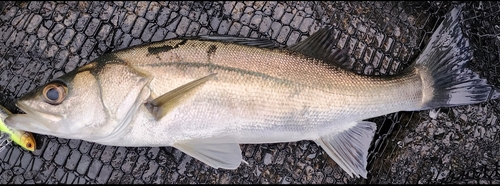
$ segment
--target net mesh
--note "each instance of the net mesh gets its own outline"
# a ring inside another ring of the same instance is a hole
[[[0,103],[15,113],[20,112],[14,104],[15,100],[34,88],[87,63],[104,53],[144,43],[183,36],[218,34],[258,38],[269,38],[283,45],[289,45],[305,39],[312,33],[327,25],[333,26],[340,48],[349,48],[349,57],[355,62],[353,70],[361,74],[376,75],[395,74],[411,64],[426,45],[430,37],[445,15],[455,4],[451,2],[288,2],[140,2],[56,2],[33,1],[29,2],[0,2]],[[8,145],[0,154],[0,183],[185,183],[499,183],[500,175],[498,118],[500,114],[498,100],[494,100],[481,104],[418,112],[401,112],[369,119],[377,124],[378,129],[369,152],[368,179],[349,178],[312,140],[287,143],[250,145],[241,145],[244,159],[249,163],[233,171],[212,168],[171,147],[153,148],[137,148],[106,146],[79,140],[71,140],[36,134],[38,148],[35,152],[28,152],[16,145]],[[473,46],[475,60],[470,64],[471,68],[495,86],[500,87],[499,61],[500,33],[500,4],[496,2],[471,2],[464,5],[462,28]]]

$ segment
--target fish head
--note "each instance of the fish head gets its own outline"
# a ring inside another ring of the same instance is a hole
[[[80,139],[90,141],[95,141],[117,132],[117,128],[122,129],[127,125],[139,107],[149,96],[149,89],[145,86],[151,79],[144,73],[140,72],[126,63],[109,56],[104,56],[78,69],[64,75],[28,93],[19,99],[15,104],[26,113],[9,115],[5,120],[5,124],[17,129],[42,134],[71,139]]]
[[[5,123],[10,126],[17,129],[27,131],[43,134],[69,138],[79,138],[86,133],[92,132],[90,131],[99,125],[105,117],[102,110],[102,102],[98,95],[99,84],[97,78],[87,71],[73,73],[67,74],[48,83],[28,93],[19,99],[15,104],[26,114],[14,114],[7,117]]]
[[[21,130],[42,134],[71,139],[81,139],[91,141],[107,136],[128,119],[140,102],[137,99],[145,83],[140,84],[127,74],[127,66],[122,64],[105,64],[91,63],[87,65],[53,80],[21,97],[15,104],[26,114],[14,114],[7,117],[5,123],[11,127]]]

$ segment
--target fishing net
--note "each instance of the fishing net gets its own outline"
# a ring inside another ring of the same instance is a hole
[[[218,34],[271,39],[283,45],[289,45],[302,40],[328,24],[334,28],[339,48],[348,48],[351,60],[356,61],[352,69],[360,74],[377,75],[395,74],[411,64],[423,50],[433,32],[455,4],[451,2],[220,2],[51,2],[34,1],[30,2],[0,2],[0,103],[16,114],[20,112],[13,102],[28,91],[89,62],[104,53],[144,43],[184,36]],[[369,119],[377,123],[378,129],[369,152],[368,179],[349,178],[325,152],[312,141],[253,145],[241,145],[243,157],[250,165],[242,165],[236,170],[214,169],[172,147],[150,148],[131,148],[101,145],[79,140],[71,140],[36,134],[38,149],[30,153],[15,145],[8,145],[0,153],[0,183],[235,183],[500,183],[500,146],[498,118],[500,114],[498,99],[481,104],[418,112],[401,112]],[[496,87],[500,87],[499,61],[500,7],[499,2],[472,2],[464,5],[462,28],[472,44],[475,59],[469,66]]]

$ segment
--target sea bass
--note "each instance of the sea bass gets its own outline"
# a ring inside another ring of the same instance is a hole
[[[172,146],[214,168],[237,169],[243,160],[239,144],[291,142],[302,140],[314,140],[348,175],[367,178],[367,153],[376,129],[376,123],[362,120],[400,111],[411,111],[478,103],[499,97],[500,93],[464,65],[472,59],[468,41],[459,27],[461,8],[457,6],[445,18],[432,36],[428,45],[412,66],[397,75],[389,76],[367,76],[354,73],[348,67],[351,63],[343,50],[336,49],[336,41],[330,28],[321,29],[303,41],[289,47],[279,47],[269,40],[220,36],[206,36],[172,39],[124,49],[106,54],[77,69],[58,78],[25,95],[17,101],[17,105],[26,114],[15,114],[6,119],[6,124],[21,130],[71,139],[80,139],[106,145],[140,147]]]
[[[20,146],[24,149],[30,151],[34,151],[36,147],[36,142],[34,136],[29,132],[14,129],[6,125],[3,121],[7,116],[12,114],[11,112],[4,107],[0,105],[0,140],[0,151],[2,151],[6,146],[7,145],[11,144],[12,141],[16,144]],[[6,139],[3,138],[6,137]],[[3,136],[6,135],[8,136]]]

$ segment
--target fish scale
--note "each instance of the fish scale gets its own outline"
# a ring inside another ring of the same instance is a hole
[[[401,95],[401,92],[412,92],[403,95],[410,95],[400,99],[406,103],[415,100],[415,104],[405,108],[394,108],[401,110],[411,110],[417,108],[416,103],[420,101],[421,91],[420,82],[415,75],[399,76],[391,81],[386,78],[363,76],[337,68],[332,68],[326,65],[316,65],[318,60],[299,54],[291,54],[286,50],[268,49],[257,48],[233,44],[222,44],[215,42],[188,41],[185,45],[180,46],[167,52],[145,58],[133,58],[132,55],[145,56],[149,54],[147,48],[134,49],[134,53],[128,52],[119,52],[115,54],[118,58],[126,60],[135,68],[151,73],[154,78],[150,87],[155,92],[166,92],[185,83],[213,72],[218,72],[213,82],[222,81],[224,76],[218,69],[225,69],[247,75],[243,76],[236,74],[228,75],[226,88],[240,84],[246,85],[251,81],[265,85],[273,81],[251,80],[246,80],[238,82],[239,78],[243,78],[251,75],[271,78],[276,82],[283,81],[289,83],[297,84],[298,89],[315,89],[323,92],[310,97],[322,96],[329,100],[339,100],[340,102],[334,106],[362,104],[374,102],[370,98],[387,95],[387,99],[381,99],[380,103],[373,103],[376,108],[381,103],[386,104],[388,99],[393,100],[395,95]],[[217,52],[213,55],[211,60],[204,58],[210,46],[217,46]],[[160,64],[180,67],[165,69],[156,69]],[[182,41],[168,42],[155,44],[166,47],[170,43],[178,44]],[[172,61],[167,61],[173,59],[165,56],[183,56],[183,58],[176,58]],[[358,101],[364,96],[369,100],[362,102]],[[155,68],[145,68],[149,64]],[[175,82],[171,84],[165,84],[161,82]],[[368,86],[372,91],[365,91]],[[205,68],[196,69],[200,66],[205,66]],[[352,96],[351,102],[347,96]],[[236,62],[232,59],[241,59]],[[274,92],[272,91],[260,91],[264,92]],[[334,95],[323,95],[329,93]],[[188,69],[189,65],[193,67]],[[230,54],[229,58],[226,54]],[[335,99],[337,97],[343,99]]]

